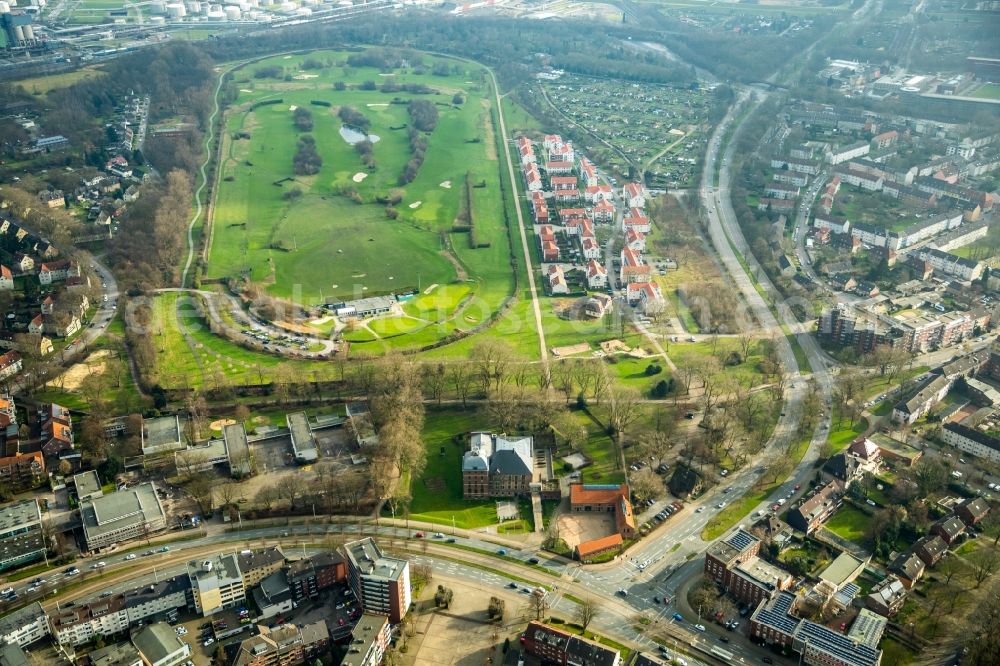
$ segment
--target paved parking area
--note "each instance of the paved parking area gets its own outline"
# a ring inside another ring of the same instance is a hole
[[[295,465],[291,447],[291,441],[289,437],[285,436],[249,444],[257,469],[257,473],[261,475],[281,470]]]

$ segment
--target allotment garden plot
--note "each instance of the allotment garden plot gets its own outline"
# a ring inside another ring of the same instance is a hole
[[[648,170],[653,185],[686,186],[695,176],[695,161],[704,150],[708,114],[712,103],[710,90],[599,79],[565,74],[557,79],[543,84],[549,98],[560,111],[618,149],[627,157],[627,162],[618,151],[606,150],[594,155],[600,162],[620,173],[627,173],[630,161],[635,167]]]
[[[312,308],[313,324],[321,334],[336,330],[355,343],[426,344],[485,321],[512,291],[509,248],[502,203],[489,83],[484,69],[456,61],[409,54],[407,59],[376,50],[361,53],[323,52],[267,59],[235,72],[231,85],[236,99],[228,111],[206,278],[213,280],[239,279],[272,295]],[[414,295],[375,320],[361,316],[349,326],[335,320],[334,306],[365,297]]]

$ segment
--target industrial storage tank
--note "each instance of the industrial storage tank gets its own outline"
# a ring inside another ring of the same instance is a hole
[[[226,6],[225,11],[226,19],[230,21],[238,21],[241,16],[241,9],[237,6]]]
[[[11,7],[9,3],[5,1],[0,1],[0,14],[7,14],[11,12]]]
[[[13,27],[15,39],[18,42],[23,42],[25,38],[24,33],[22,26],[18,25],[14,25]]]
[[[24,39],[30,42],[36,40],[33,32],[33,28],[30,24],[24,26],[23,30],[24,34]]]
[[[161,26],[166,24],[166,18],[163,16],[152,16],[145,19],[152,25],[157,26]]]
[[[209,21],[225,21],[225,16],[224,12],[220,9],[212,9],[208,11],[207,17]]]
[[[196,14],[201,13],[202,9],[202,3],[197,0],[190,0],[184,4],[188,12]]]
[[[922,91],[919,87],[913,86],[905,86],[900,89],[903,93],[914,94],[918,94]]]
[[[153,0],[149,5],[150,11],[157,14],[166,14],[166,2],[163,0]]]
[[[171,3],[166,6],[167,15],[172,19],[180,19],[186,17],[186,9],[184,5],[180,3]]]

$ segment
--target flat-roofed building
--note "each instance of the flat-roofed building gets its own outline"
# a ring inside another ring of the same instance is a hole
[[[243,577],[244,585],[249,588],[259,584],[266,577],[281,570],[285,563],[285,556],[279,545],[267,548],[255,550],[243,550],[237,556],[239,569]]]
[[[43,558],[46,548],[42,528],[42,519],[37,500],[29,498],[0,508],[0,570],[10,569]]]
[[[347,561],[347,581],[365,612],[387,615],[392,623],[399,622],[408,611],[411,600],[409,569],[409,561],[384,555],[372,538],[369,537],[345,544],[344,551]]]
[[[252,461],[246,431],[242,423],[227,425],[223,429],[223,436],[226,446],[231,476],[238,479],[252,476]]]
[[[286,420],[290,434],[293,453],[296,461],[300,464],[308,464],[314,462],[318,459],[318,452],[314,436],[305,412],[297,412],[286,415]]]
[[[103,495],[103,489],[96,471],[91,470],[77,474],[72,477],[73,484],[76,490],[79,501],[95,499]]]
[[[144,455],[148,455],[181,449],[185,445],[180,420],[177,415],[160,417],[143,419],[141,434],[141,448]]]
[[[246,591],[236,554],[225,554],[213,558],[189,561],[187,567],[195,609],[204,617],[238,605],[246,601]]]
[[[133,634],[132,639],[133,644],[142,656],[145,664],[149,666],[174,666],[187,662],[191,654],[191,646],[178,635],[170,625],[164,622],[158,622],[147,626],[143,627]]]
[[[114,544],[118,544],[164,530],[166,526],[166,515],[153,482],[141,484],[87,501],[81,502],[80,511],[86,545],[89,550],[96,550]]]
[[[351,641],[348,646],[346,654],[341,662],[341,666],[379,666],[382,662],[383,655],[388,647],[390,638],[390,628],[387,616],[367,613],[363,613],[351,634]]]
[[[14,644],[23,647],[50,635],[50,628],[47,614],[39,602],[34,602],[26,606],[0,618],[0,642]]]
[[[143,660],[137,649],[130,643],[118,643],[93,651],[84,657],[83,666],[144,666]]]

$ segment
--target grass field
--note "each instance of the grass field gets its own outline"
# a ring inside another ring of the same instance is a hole
[[[103,76],[103,72],[94,67],[84,67],[73,71],[19,80],[16,84],[22,86],[28,94],[44,96],[52,91],[68,87],[82,80]]]
[[[511,292],[512,278],[488,85],[481,67],[451,62],[450,76],[434,76],[422,68],[397,69],[390,76],[374,68],[345,66],[346,53],[318,52],[303,56],[266,60],[236,74],[233,84],[239,92],[228,116],[207,277],[218,278],[245,275],[274,295],[310,305],[439,286],[430,299],[420,297],[406,306],[407,313],[425,322],[380,324],[386,335],[395,335],[390,346],[428,344],[460,328],[472,327],[488,318]],[[397,181],[411,155],[405,127],[411,122],[405,101],[418,98],[433,102],[440,113],[421,167],[412,183],[400,187]],[[314,119],[312,132],[324,164],[316,176],[294,176],[291,164],[299,134],[293,122],[292,107],[309,108]],[[342,125],[335,112],[344,104],[360,111],[371,124],[368,131],[381,139],[373,145],[374,168],[364,166],[355,150],[339,134]],[[469,234],[449,233],[459,212],[467,172],[484,187],[474,188],[473,209],[477,244],[489,246],[471,250]],[[424,84],[437,92],[424,95],[361,89],[366,80],[380,85],[390,80],[400,84]],[[397,219],[390,219],[380,198],[398,191]],[[267,66],[280,66],[285,75],[274,78],[253,78],[253,70]],[[305,57],[324,62],[322,69],[301,70]],[[255,102],[281,98],[282,103],[251,108]],[[284,195],[294,186],[304,194],[292,200]],[[461,105],[451,103],[456,92],[464,97]],[[334,90],[334,82],[344,82],[345,90]],[[237,132],[249,134],[250,138],[233,139]],[[426,67],[440,60],[426,56]],[[310,104],[313,100],[329,103],[329,107]]]
[[[983,99],[1000,100],[1000,84],[991,83],[987,83],[978,88],[978,89],[970,95],[973,97]]]
[[[826,529],[843,538],[859,544],[864,543],[866,525],[870,522],[870,516],[850,505],[844,504],[825,525]]]

